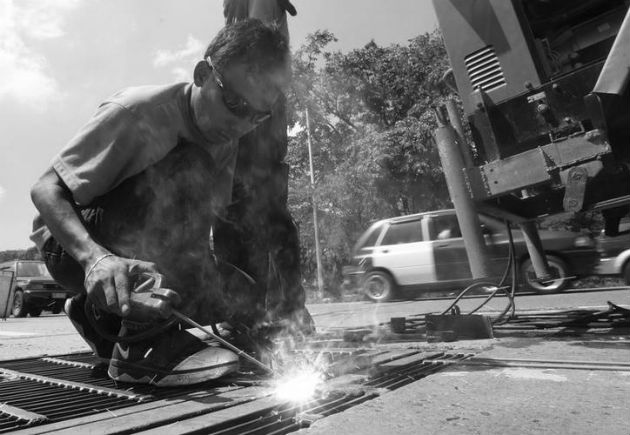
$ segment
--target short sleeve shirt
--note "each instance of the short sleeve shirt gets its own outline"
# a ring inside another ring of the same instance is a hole
[[[100,105],[94,115],[52,161],[52,167],[70,190],[76,203],[80,206],[87,206],[97,197],[110,191],[128,178],[137,174],[164,158],[177,144],[180,138],[205,146],[217,161],[222,162],[223,167],[235,163],[237,145],[235,141],[224,144],[209,144],[193,122],[190,106],[191,83],[165,86],[146,86],[125,89],[109,98]],[[40,248],[50,235],[46,227],[35,228],[31,238]]]

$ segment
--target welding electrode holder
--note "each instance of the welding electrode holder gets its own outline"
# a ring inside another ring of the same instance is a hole
[[[139,332],[125,336],[118,336],[104,330],[96,319],[96,308],[88,297],[85,306],[85,314],[90,324],[102,338],[110,342],[132,343],[146,340],[164,332],[180,321],[173,313],[172,309],[181,303],[181,298],[177,292],[169,289],[160,288],[163,275],[154,273],[144,273],[136,275],[133,285],[133,289],[130,295],[131,320],[123,319],[123,322],[150,325],[147,329],[140,328]]]
[[[98,334],[109,341],[127,343],[142,341],[160,334],[177,322],[181,321],[200,330],[240,356],[255,364],[269,373],[274,374],[273,369],[254,358],[216,334],[197,323],[192,319],[175,309],[181,302],[180,296],[173,290],[161,288],[162,275],[158,274],[142,273],[137,276],[130,297],[130,316],[133,320],[123,319],[123,325],[130,322],[149,325],[148,330],[140,328],[140,332],[123,337],[110,334],[103,330],[90,312],[94,307],[91,302],[86,302],[86,315]],[[167,318],[162,323],[155,323],[164,318]]]

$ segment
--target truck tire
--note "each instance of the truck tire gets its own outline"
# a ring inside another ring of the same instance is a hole
[[[60,314],[63,309],[64,304],[62,303],[56,303],[52,306],[51,311],[51,313],[54,314]]]
[[[18,318],[25,317],[28,313],[28,308],[25,303],[24,298],[24,294],[22,290],[16,289],[13,299],[12,313],[14,317]]]
[[[546,256],[551,273],[558,278],[548,283],[545,283],[537,281],[532,262],[529,258],[525,259],[521,265],[521,276],[526,288],[540,294],[548,294],[557,293],[565,289],[569,283],[569,270],[567,265],[561,258],[551,255]]]
[[[362,288],[366,297],[374,302],[381,302],[389,300],[394,296],[396,286],[391,276],[387,272],[381,271],[373,271],[368,273],[363,282]]]

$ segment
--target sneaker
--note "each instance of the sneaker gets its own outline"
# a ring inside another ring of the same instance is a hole
[[[116,342],[109,366],[108,374],[111,379],[124,382],[155,385],[162,387],[190,385],[219,378],[227,374],[237,371],[239,367],[239,360],[238,355],[230,350],[208,344],[186,331],[173,328],[164,333],[145,341],[134,343],[128,343]],[[130,335],[124,326],[121,332],[122,337]]]
[[[98,324],[100,328],[112,336],[117,336],[121,327],[120,318],[112,314],[105,313],[91,306],[86,313],[85,307],[87,299],[86,294],[80,294],[66,300],[64,306],[64,311],[77,331],[90,347],[96,356],[103,361],[108,362],[113,352],[114,342],[106,339],[96,332],[87,316],[92,316],[92,321]]]

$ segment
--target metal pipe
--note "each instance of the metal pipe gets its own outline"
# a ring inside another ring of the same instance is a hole
[[[459,148],[465,164],[465,167],[473,167],[474,165],[472,155],[468,146],[465,140],[465,135],[461,119],[460,112],[454,100],[452,99],[448,99],[445,104],[448,114],[451,123],[458,136],[458,140]]]
[[[462,234],[472,273],[474,279],[483,279],[491,276],[490,260],[477,213],[472,199],[468,191],[463,169],[465,166],[461,151],[457,144],[457,134],[447,119],[442,106],[436,113],[438,128],[434,131],[434,135],[443,169],[449,193],[454,206]]]
[[[548,280],[552,278],[551,274],[550,274],[547,260],[541,240],[536,226],[534,221],[526,221],[518,224],[523,234],[527,249],[538,280]]]
[[[172,311],[175,316],[190,325],[200,330],[209,336],[215,339],[232,351],[245,358],[259,367],[263,368],[263,369],[271,374],[275,374],[274,373],[273,369],[272,369],[243,351],[209,330],[205,328],[193,320],[189,317],[183,314],[178,311],[173,309]]]
[[[308,149],[311,189],[311,195],[313,211],[313,217],[314,235],[317,271],[317,275],[318,297],[323,298],[324,294],[323,271],[319,238],[317,206],[315,192],[315,186],[314,171],[312,153],[312,145],[310,125],[310,119],[308,107],[305,110]]]
[[[630,43],[630,10],[628,10],[623,21],[610,51],[593,90],[594,93],[600,93],[622,95],[628,85],[630,73],[630,54],[628,54],[628,46]]]

